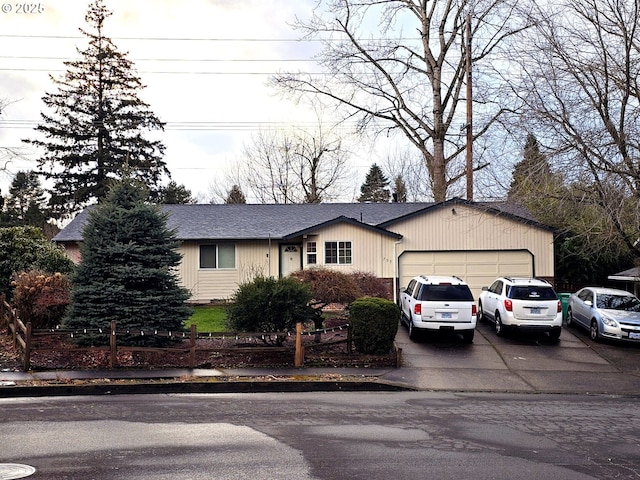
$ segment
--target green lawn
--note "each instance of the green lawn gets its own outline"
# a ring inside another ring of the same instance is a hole
[[[226,316],[226,310],[224,306],[195,306],[193,316],[185,322],[188,329],[192,324],[196,324],[198,332],[222,332],[226,330],[224,323],[224,320]]]

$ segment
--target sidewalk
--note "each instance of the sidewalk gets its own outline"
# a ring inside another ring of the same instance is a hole
[[[500,341],[478,329],[472,346],[445,344],[441,348],[436,344],[422,344],[410,341],[405,329],[400,328],[395,342],[402,351],[403,366],[399,368],[319,368],[313,367],[274,369],[192,369],[131,370],[0,372],[0,397],[15,397],[61,395],[98,395],[132,393],[219,393],[321,391],[397,391],[401,390],[466,392],[640,395],[640,376],[626,373],[591,349],[572,332],[564,328],[559,345],[526,348],[509,340]]]

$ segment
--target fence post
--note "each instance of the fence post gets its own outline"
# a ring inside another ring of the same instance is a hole
[[[116,326],[116,321],[112,320],[110,326],[110,368],[114,369],[117,364],[117,349]]]
[[[9,320],[8,315],[5,316],[5,305],[6,299],[5,294],[1,294],[0,297],[0,326],[2,326],[6,317],[7,327],[7,334],[10,333],[9,324]]]
[[[24,368],[25,372],[30,371],[30,354],[32,339],[32,326],[31,322],[27,322],[26,326],[25,339],[24,363]]]
[[[189,368],[194,370],[195,366],[196,347],[197,331],[197,327],[195,324],[191,324],[190,329],[190,343],[189,364]]]
[[[12,333],[12,339],[14,348],[16,348],[18,344],[17,336],[18,334],[17,311],[14,309],[9,309],[9,321],[10,329]]]
[[[302,325],[299,321],[296,325],[296,339],[295,343],[296,347],[295,352],[294,367],[302,367],[304,364],[304,347],[302,344],[301,333],[302,335]]]

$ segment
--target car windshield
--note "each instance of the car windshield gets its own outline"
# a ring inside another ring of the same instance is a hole
[[[512,299],[521,300],[553,300],[557,299],[557,295],[553,289],[549,287],[533,286],[511,286],[508,297]]]
[[[597,297],[597,308],[607,309],[622,310],[638,312],[640,311],[640,300],[634,296],[626,295],[604,294],[599,294]]]
[[[473,301],[473,296],[468,286],[466,285],[424,285],[421,290],[420,296],[420,300],[425,301]]]

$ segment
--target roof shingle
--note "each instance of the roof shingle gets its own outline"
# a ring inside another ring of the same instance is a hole
[[[502,202],[488,205],[455,199],[442,203],[354,203],[294,204],[228,204],[163,205],[162,210],[168,214],[168,227],[177,230],[177,239],[182,240],[226,239],[228,240],[271,239],[282,239],[298,232],[306,231],[318,225],[337,220],[342,216],[363,223],[370,227],[388,228],[392,231],[392,224],[401,219],[435,207],[461,202],[473,206],[493,209],[498,214],[502,213],[528,223],[537,223],[532,218],[515,209],[514,205]],[[57,242],[78,242],[82,240],[82,230],[86,222],[90,208],[79,213],[53,240]]]

